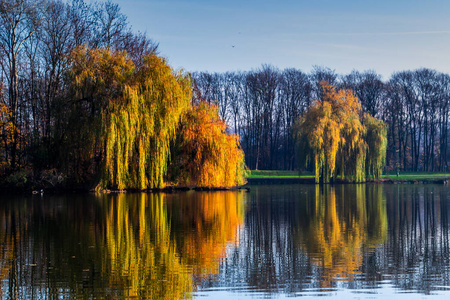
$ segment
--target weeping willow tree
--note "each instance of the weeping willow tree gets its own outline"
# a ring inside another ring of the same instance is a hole
[[[299,153],[300,163],[304,166],[312,165],[314,169],[315,182],[328,183],[339,175],[348,180],[356,182],[363,182],[367,175],[379,177],[385,162],[385,152],[386,130],[383,122],[367,115],[362,118],[363,114],[360,102],[352,91],[343,89],[339,90],[325,82],[321,83],[323,91],[321,99],[317,100],[299,120],[296,124],[294,130],[299,142]]]
[[[125,53],[99,49],[88,50],[84,48],[77,48],[70,57],[71,68],[69,76],[75,98],[73,111],[72,134],[83,136],[82,143],[75,146],[81,154],[77,161],[85,162],[97,175],[98,188],[127,188],[142,189],[163,187],[170,154],[170,144],[174,137],[181,115],[190,107],[191,91],[191,82],[189,77],[173,71],[166,63],[164,59],[155,55],[150,55],[143,58],[143,64],[137,68]],[[76,126],[81,115],[84,125]]]
[[[176,169],[177,174],[171,173],[177,179],[170,184],[186,184],[205,187],[229,187],[244,184],[244,154],[240,148],[237,136],[226,133],[226,124],[220,119],[217,107],[206,104],[191,105],[192,90],[190,77],[180,72],[176,73],[167,65],[164,59],[153,54],[142,58],[143,63],[136,67],[125,53],[99,49],[88,50],[80,46],[72,53],[69,60],[71,67],[68,76],[73,96],[65,140],[68,165],[68,171],[80,180],[85,180],[90,174],[98,189],[110,188],[117,189],[144,189],[165,187],[172,148],[177,146],[172,171]],[[175,143],[176,136],[182,137]]]
[[[244,171],[245,173],[244,153],[239,145],[239,141],[237,136],[226,132],[226,124],[219,116],[218,111],[218,107],[204,102],[200,102],[188,110],[180,125],[176,142],[173,161],[171,167],[171,176],[175,182],[184,185],[202,187],[231,187],[245,184]]]
[[[387,129],[386,124],[382,121],[375,118],[366,113],[364,116],[364,120],[363,122],[366,128],[366,142],[368,147],[367,151],[366,166],[366,173],[368,177],[379,178],[382,174],[382,170],[385,164],[386,160],[387,136]]]

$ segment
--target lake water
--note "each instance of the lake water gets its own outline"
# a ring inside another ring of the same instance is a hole
[[[27,197],[3,197],[0,201],[0,299],[121,299],[125,298],[164,299],[188,298],[201,299],[309,298],[370,299],[416,299],[450,297],[450,195],[448,187],[433,185],[342,185],[332,186],[301,185],[253,186],[250,191],[190,192],[162,194],[69,195],[65,196],[35,195]]]

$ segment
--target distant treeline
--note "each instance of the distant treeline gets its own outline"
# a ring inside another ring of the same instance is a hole
[[[293,68],[281,70],[269,65],[263,65],[260,69],[244,72],[211,73],[205,72],[194,73],[196,95],[219,105],[221,115],[235,132],[241,136],[241,144],[245,153],[247,166],[251,169],[279,169],[292,170],[298,168],[295,137],[292,133],[293,125],[315,100],[320,98],[321,89],[320,82],[325,81],[339,88],[351,89],[360,100],[364,111],[388,123],[387,170],[395,170],[398,162],[400,170],[417,171],[444,171],[449,158],[449,138],[450,76],[430,69],[421,69],[394,73],[388,81],[382,81],[381,76],[373,71],[358,72],[354,71],[347,75],[339,75],[329,68],[315,67],[309,74]]]

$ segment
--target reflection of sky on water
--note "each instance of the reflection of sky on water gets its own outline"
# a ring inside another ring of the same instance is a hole
[[[396,288],[391,283],[386,283],[380,285],[377,289],[369,290],[365,289],[359,290],[337,289],[332,291],[315,291],[291,294],[280,294],[276,295],[272,298],[281,299],[290,299],[297,297],[304,299],[373,299],[396,299],[400,300],[431,299],[435,299],[443,297],[447,298],[450,291],[450,287],[442,287],[443,291],[436,291],[428,295],[418,294],[411,292],[405,292]],[[217,290],[205,291],[194,293],[194,297],[201,299],[213,299],[217,300],[228,299],[260,299],[267,298],[267,295],[263,292],[248,290],[244,287],[240,287],[237,292],[226,290]]]

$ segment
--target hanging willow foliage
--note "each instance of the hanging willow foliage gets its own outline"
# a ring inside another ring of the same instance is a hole
[[[364,117],[363,123],[366,128],[366,142],[368,146],[366,162],[366,172],[367,176],[374,178],[379,178],[382,174],[382,170],[385,164],[386,160],[387,136],[387,128],[386,124],[382,121],[375,118],[366,113]]]
[[[191,107],[192,90],[190,77],[180,73],[174,73],[162,58],[152,54],[143,58],[143,63],[137,68],[125,53],[113,52],[103,49],[88,50],[82,47],[76,49],[70,57],[71,69],[69,77],[74,96],[68,123],[70,139],[67,139],[67,152],[72,160],[70,169],[81,178],[87,174],[96,174],[97,188],[135,189],[159,188],[164,187],[169,165],[172,146],[176,149],[171,169],[172,184],[193,185],[203,187],[230,187],[244,184],[244,154],[240,148],[237,136],[226,133],[226,125],[219,117],[217,107],[202,103]]]
[[[98,188],[131,188],[135,189],[160,188],[164,186],[163,176],[166,172],[169,161],[171,141],[174,137],[182,113],[186,111],[190,105],[191,93],[191,79],[181,73],[174,73],[164,59],[152,54],[144,58],[142,66],[137,69],[125,53],[113,52],[103,49],[86,50],[85,48],[78,48],[71,55],[72,68],[69,76],[81,110],[77,110],[78,114],[88,114],[89,125],[82,129],[87,131],[89,144],[80,147],[98,150],[87,154],[89,160],[95,157],[100,161],[99,170]],[[87,104],[80,104],[85,100]]]
[[[295,133],[299,142],[299,153],[300,163],[305,166],[314,165],[315,183],[321,182],[328,183],[339,174],[349,180],[355,182],[363,182],[368,175],[379,177],[385,162],[385,150],[386,130],[383,122],[371,117],[365,117],[361,121],[362,111],[361,104],[351,90],[337,90],[326,82],[322,82],[321,85],[323,90],[322,99],[316,100],[308,110],[295,125]]]
[[[102,187],[111,186],[117,188],[134,188],[139,189],[164,187],[163,177],[167,170],[170,152],[170,142],[175,136],[175,132],[181,115],[189,107],[191,95],[190,83],[189,79],[181,74],[174,74],[170,68],[163,59],[153,55],[145,58],[143,67],[138,70],[135,75],[137,79],[135,85],[126,87],[124,91],[124,101],[110,102],[104,114],[104,134],[106,138],[106,158],[105,171],[103,178]]]
[[[226,132],[226,125],[223,120],[219,117],[218,111],[218,107],[205,102],[201,102],[192,107],[187,113],[180,126],[178,137],[176,143],[176,149],[171,168],[171,174],[174,181],[183,185],[203,187],[231,187],[245,184],[244,171],[244,153],[240,148],[237,136]]]

